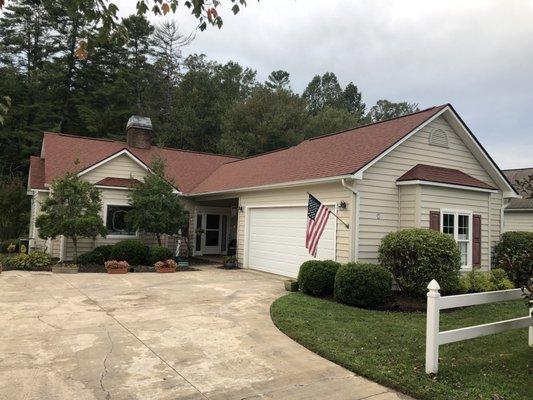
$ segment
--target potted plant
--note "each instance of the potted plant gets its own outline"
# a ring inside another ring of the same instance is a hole
[[[55,273],[78,273],[78,268],[77,264],[67,264],[59,263],[52,266],[52,272]]]
[[[229,269],[234,269],[238,267],[237,262],[237,258],[234,256],[227,256],[225,257],[224,258],[224,268]]]
[[[297,280],[293,279],[286,279],[288,280],[284,280],[284,283],[286,291],[293,292],[297,292],[299,289],[299,285]]]
[[[176,272],[177,264],[174,260],[170,259],[166,259],[168,260],[160,261],[156,262],[154,265],[157,273],[172,273]]]
[[[109,275],[110,274],[126,274],[128,271],[130,265],[127,261],[123,261],[111,260],[104,263],[105,267]]]

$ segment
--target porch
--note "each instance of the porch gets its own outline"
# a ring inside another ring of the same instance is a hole
[[[209,262],[222,262],[223,256],[236,254],[238,214],[238,198],[230,198],[226,199],[206,200],[195,200],[193,226],[190,230],[192,241],[192,254],[198,258],[204,258]]]

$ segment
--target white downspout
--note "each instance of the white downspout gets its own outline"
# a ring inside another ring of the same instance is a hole
[[[359,216],[360,202],[360,198],[358,190],[353,188],[353,186],[347,184],[345,178],[342,178],[341,181],[342,186],[354,193],[355,200],[355,204],[352,208],[352,226],[354,230],[353,235],[353,245],[351,253],[351,261],[357,261],[359,257]]]

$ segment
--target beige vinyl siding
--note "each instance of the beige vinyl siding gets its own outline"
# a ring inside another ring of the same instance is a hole
[[[400,229],[411,228],[417,226],[417,219],[419,222],[419,218],[420,217],[416,218],[420,211],[419,206],[419,196],[418,192],[419,190],[417,186],[414,185],[410,186],[404,186],[398,188],[399,192],[400,206],[400,221],[399,225]]]
[[[30,247],[29,251],[36,250],[45,250],[50,253],[50,250],[47,246],[47,241],[40,238],[39,239],[38,230],[35,225],[36,219],[41,212],[42,204],[48,197],[48,192],[34,192],[31,199],[30,221],[29,234],[29,238],[32,239],[30,243]]]
[[[338,204],[342,201],[346,201],[347,209],[343,211],[338,210],[338,216],[351,226],[349,230],[341,223],[337,220],[336,229],[336,260],[340,262],[349,262],[351,257],[353,224],[351,218],[354,205],[354,194],[342,186],[339,178],[338,183],[333,183],[318,185],[257,191],[239,194],[239,206],[246,210],[246,207],[259,206],[307,205],[308,197],[307,191],[319,199],[323,203],[329,203]],[[244,262],[245,237],[246,211],[239,212],[238,218],[237,235],[237,245],[239,262]]]
[[[129,156],[123,154],[82,175],[83,179],[94,184],[107,177],[122,178],[132,178],[140,180],[145,176],[146,172],[142,167]]]
[[[410,217],[417,204],[411,206],[407,203],[410,195],[413,201],[413,193],[407,189],[406,197],[400,201],[400,190],[396,183],[398,178],[417,164],[425,164],[458,169],[489,184],[496,185],[444,118],[439,117],[419,131],[364,172],[362,180],[357,182],[357,188],[360,194],[359,249],[359,260],[369,262],[377,262],[377,251],[382,238],[389,232],[408,227],[411,222],[417,227],[417,215]],[[429,145],[429,136],[434,129],[440,129],[447,133],[449,148]],[[499,213],[498,200],[492,205],[491,220],[495,218],[495,214]],[[499,224],[492,223],[491,236],[499,235]],[[399,213],[400,209],[405,210],[405,220]],[[487,250],[482,256],[488,261]],[[482,240],[487,240],[486,235]]]
[[[533,232],[533,211],[505,211],[504,218],[504,232],[513,231],[522,231]]]

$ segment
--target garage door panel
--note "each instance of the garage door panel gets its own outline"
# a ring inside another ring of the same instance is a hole
[[[301,263],[312,258],[305,247],[305,234],[307,222],[307,207],[278,207],[274,208],[265,208],[249,209],[248,261],[248,267],[287,276],[296,277]],[[335,259],[335,219],[330,217],[318,246],[317,259]]]

